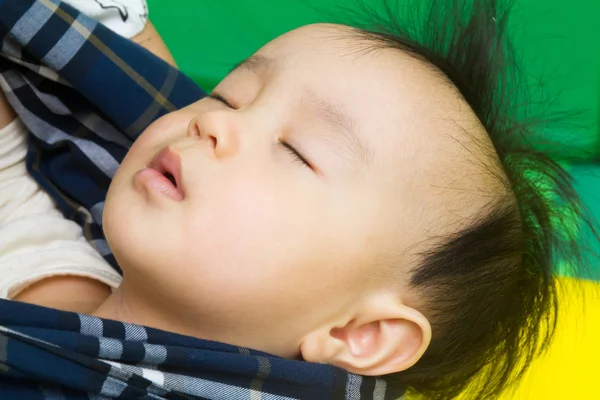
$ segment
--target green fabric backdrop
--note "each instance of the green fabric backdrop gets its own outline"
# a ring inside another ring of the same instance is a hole
[[[576,178],[578,187],[587,204],[600,220],[600,126],[598,122],[600,115],[600,30],[597,25],[600,14],[600,0],[516,0],[512,23],[516,47],[523,62],[530,85],[552,95],[559,94],[555,103],[538,105],[551,111],[573,110],[582,112],[573,125],[550,128],[545,134],[564,144],[556,157],[569,163]],[[317,5],[329,11],[340,0],[263,0],[259,1],[241,0],[216,1],[212,0],[148,0],[151,19],[165,40],[182,70],[207,90],[212,89],[234,64],[251,54],[262,45],[278,35],[301,25],[329,20],[308,5]],[[600,281],[600,264],[593,275]],[[578,139],[573,143],[574,134]]]

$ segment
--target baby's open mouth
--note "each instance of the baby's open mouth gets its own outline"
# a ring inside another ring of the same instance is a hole
[[[182,180],[180,156],[168,147],[166,147],[157,154],[148,167],[162,175],[165,178],[163,184],[163,191],[171,197],[174,198],[184,198],[184,189]]]
[[[164,172],[163,174],[172,184],[174,186],[177,188],[177,182],[172,174],[168,172]]]

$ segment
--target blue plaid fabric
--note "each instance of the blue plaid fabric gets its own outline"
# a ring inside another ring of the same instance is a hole
[[[28,170],[34,178],[53,198],[64,215],[82,226],[86,238],[116,270],[120,271],[105,241],[101,226],[104,201],[111,179],[131,144],[150,123],[167,113],[199,100],[206,94],[187,76],[133,42],[116,34],[104,26],[58,0],[20,1],[1,0],[0,6],[0,84],[8,100],[31,133],[27,163]]]
[[[118,270],[102,234],[101,221],[104,198],[113,174],[133,141],[153,120],[199,99],[206,94],[187,77],[141,47],[121,37],[67,5],[55,0],[0,0],[0,86],[30,132],[30,142],[27,164],[29,172],[54,199],[65,216],[79,223],[89,241]],[[404,388],[393,392],[382,379],[357,376],[335,367],[285,359],[252,350],[194,338],[140,326],[0,299],[0,400],[160,399],[396,399],[404,395]]]
[[[64,312],[22,303],[0,300],[0,400],[158,399],[221,399],[225,400],[248,399],[280,400],[289,399],[394,399],[403,394],[390,391],[383,380],[353,375],[331,366],[284,359],[252,350],[175,334],[145,327],[73,313]]]

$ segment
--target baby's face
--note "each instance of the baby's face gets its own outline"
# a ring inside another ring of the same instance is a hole
[[[362,45],[350,38],[346,28],[328,25],[315,25],[297,29],[271,42],[227,76],[212,93],[225,101],[208,97],[153,123],[134,144],[112,182],[104,212],[104,228],[110,245],[125,274],[125,282],[170,323],[185,327],[203,337],[256,348],[287,357],[296,356],[305,334],[339,319],[340,323],[369,293],[387,286],[391,295],[404,285],[384,273],[391,264],[400,272],[414,266],[400,254],[424,234],[431,181],[423,181],[434,161],[455,155],[431,134],[441,122],[428,116],[435,113],[430,94],[433,77],[415,60],[389,50],[364,54]],[[176,188],[147,166],[156,166],[160,153],[167,170],[176,175]]]

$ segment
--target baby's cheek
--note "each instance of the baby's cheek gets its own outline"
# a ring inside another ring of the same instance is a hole
[[[217,190],[214,186],[210,194],[197,204],[184,236],[189,241],[185,246],[187,271],[186,282],[193,287],[194,299],[190,303],[204,304],[205,308],[219,310],[220,314],[245,318],[260,310],[261,318],[277,320],[314,300],[316,265],[331,265],[330,259],[318,251],[320,234],[306,224],[308,219],[302,210],[303,204],[297,195],[295,199],[288,196],[291,188],[280,185],[266,185],[254,180],[250,182],[230,183]],[[281,297],[283,291],[287,296]]]
[[[224,268],[223,274],[234,273],[244,274],[256,265],[266,266],[274,256],[273,247],[279,247],[290,238],[290,213],[287,205],[276,191],[254,181],[254,184],[244,183],[224,185],[219,188],[213,188],[196,199],[184,221],[186,233],[185,238],[189,242],[186,247],[197,250],[203,264],[210,268]]]
[[[223,210],[223,238],[227,243],[231,243],[230,239],[235,238],[234,247],[240,257],[247,261],[258,262],[257,258],[267,256],[274,243],[282,241],[282,236],[288,233],[287,221],[288,217],[286,206],[278,195],[268,190],[262,190],[258,187],[242,185],[233,189],[229,196],[222,202]]]
[[[130,152],[133,155],[145,154],[150,151],[154,153],[176,139],[186,136],[189,122],[193,117],[191,110],[184,109],[167,114],[152,123],[140,134],[131,147]]]

